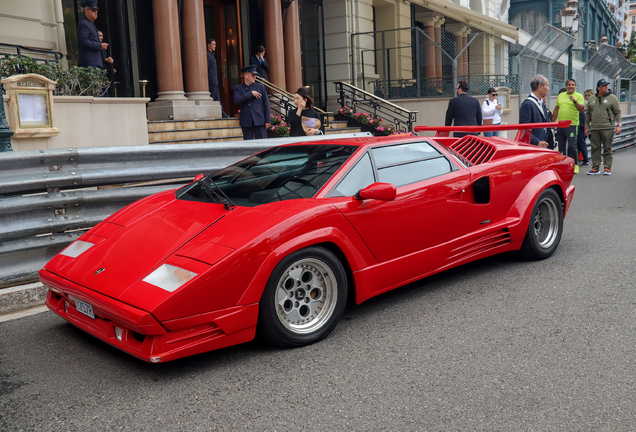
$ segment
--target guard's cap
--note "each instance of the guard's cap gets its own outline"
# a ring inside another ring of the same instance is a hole
[[[97,11],[98,9],[99,11],[98,4],[98,0],[84,0],[81,5],[83,8],[87,8],[87,7]]]
[[[604,79],[600,79],[597,83],[597,88],[601,86],[609,85],[609,83],[608,81]]]
[[[257,69],[256,65],[250,65],[241,69],[241,73],[250,73],[258,75]]]

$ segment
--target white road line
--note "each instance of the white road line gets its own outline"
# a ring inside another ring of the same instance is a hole
[[[17,312],[15,312],[3,315],[0,315],[0,322],[8,321],[28,316],[44,312],[50,310],[45,306],[38,306],[36,307]]]

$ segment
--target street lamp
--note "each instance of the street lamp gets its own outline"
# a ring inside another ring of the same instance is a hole
[[[561,22],[563,30],[574,36],[578,30],[579,19],[578,10],[579,2],[575,0],[570,0],[565,3],[564,7],[561,11]],[[572,52],[573,44],[568,49],[568,80],[572,78],[573,74],[572,57]]]

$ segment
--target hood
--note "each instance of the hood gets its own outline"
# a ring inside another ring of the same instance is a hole
[[[142,216],[135,203],[101,224],[79,239],[95,244],[75,259],[58,255],[46,265],[47,269],[65,278],[112,298],[120,298],[125,291],[136,282],[147,275],[154,267],[186,243],[227,214],[221,205],[216,204],[181,201],[174,199]],[[116,221],[120,229],[106,229],[105,226],[115,226],[111,221]],[[108,232],[108,238],[100,237],[104,232]],[[144,207],[143,200],[139,206]],[[125,215],[132,215],[131,219]],[[104,269],[96,274],[99,269]]]

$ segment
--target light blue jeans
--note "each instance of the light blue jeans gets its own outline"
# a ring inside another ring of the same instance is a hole
[[[491,137],[495,136],[498,137],[499,135],[499,131],[494,131],[490,132],[484,132],[484,137]],[[493,125],[499,125],[502,123],[498,122],[500,123],[493,123]]]

